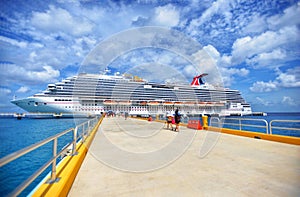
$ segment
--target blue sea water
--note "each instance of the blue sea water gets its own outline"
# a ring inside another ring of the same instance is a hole
[[[88,119],[27,119],[18,120],[13,118],[0,118],[0,158],[52,136],[65,130],[75,126],[80,123]],[[51,158],[52,154],[52,143],[48,143],[48,144],[0,168],[0,196],[6,196],[11,192],[21,183],[25,180]],[[272,120],[300,120],[300,113],[268,113],[268,116],[254,116],[232,117],[230,118],[255,119],[264,119],[268,121],[268,123]],[[50,166],[46,171],[35,180],[20,196],[26,196],[45,176],[50,170]],[[300,137],[300,131],[292,131],[292,132],[279,129],[274,129],[272,134],[289,135]],[[71,134],[58,139],[58,150],[62,149],[72,138]],[[288,127],[300,128],[300,123],[293,123]],[[274,126],[282,125],[284,123],[276,123]],[[257,132],[266,132],[262,129]],[[241,129],[247,129],[246,127]]]
[[[268,113],[268,115],[266,116],[249,116],[235,117],[231,117],[225,118],[225,120],[223,124],[223,128],[237,129],[237,130],[241,129],[242,130],[259,132],[264,133],[270,133],[271,129],[272,130],[272,134],[279,135],[291,136],[296,137],[300,137],[300,130],[299,132],[300,126],[300,113],[276,113],[272,112],[274,113]],[[241,119],[241,123],[245,126],[240,127],[239,125],[233,125],[229,123],[233,123],[236,124],[240,123],[235,119]],[[254,127],[249,125],[255,125],[260,127]],[[263,120],[267,121],[267,126],[266,124]],[[293,122],[294,120],[299,121],[297,122]],[[286,120],[283,123],[282,120]],[[285,128],[290,128],[288,129],[283,129]]]
[[[25,118],[21,120],[18,120],[14,118],[0,118],[0,158],[1,158],[14,152],[36,143],[70,128],[74,128],[78,124],[88,119],[33,119]],[[5,196],[12,192],[15,188],[37,170],[52,157],[52,146],[53,142],[51,142],[34,151],[25,155],[14,161],[0,168],[0,196]],[[26,196],[44,177],[50,170],[50,167],[44,173],[38,177],[26,190],[22,192],[20,196]],[[63,136],[58,139],[58,151],[62,149],[66,144],[72,140],[72,134],[70,133]]]

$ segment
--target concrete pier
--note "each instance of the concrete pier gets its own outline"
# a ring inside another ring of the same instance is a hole
[[[300,196],[300,146],[243,137],[202,130],[198,131],[184,127],[180,127],[180,132],[176,132],[166,129],[163,123],[132,119],[125,119],[121,117],[105,118],[100,126],[92,144],[69,193],[70,197],[83,196]]]

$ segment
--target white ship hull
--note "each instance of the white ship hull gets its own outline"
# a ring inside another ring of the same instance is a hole
[[[214,103],[188,104],[185,103],[179,104],[164,105],[163,103],[159,103],[155,105],[149,103],[145,105],[141,106],[134,106],[119,104],[103,104],[95,106],[92,101],[90,104],[86,104],[82,103],[77,99],[71,98],[73,97],[58,100],[65,100],[63,101],[54,101],[59,99],[56,97],[29,97],[25,99],[15,100],[11,102],[31,113],[52,113],[54,116],[61,113],[66,114],[76,114],[97,115],[105,112],[112,111],[116,113],[122,113],[127,112],[131,115],[140,115],[159,114],[163,114],[176,108],[180,109],[182,114],[218,114],[221,116],[240,115],[244,116],[253,114],[250,107],[246,108],[245,107],[224,109],[224,106],[221,106],[220,103]]]

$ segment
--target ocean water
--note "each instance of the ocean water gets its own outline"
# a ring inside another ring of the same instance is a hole
[[[87,119],[31,119],[25,118],[21,120],[18,120],[14,118],[0,118],[0,158],[31,145],[36,143],[70,128],[74,128],[78,124],[87,120]],[[52,147],[53,143],[49,141],[49,143],[39,148],[0,168],[0,196],[5,196],[12,192],[15,188],[25,180],[45,163],[51,159],[52,155]],[[46,171],[39,176],[27,189],[22,192],[20,196],[26,196],[45,176],[50,170],[50,166]],[[58,138],[58,147],[57,151],[61,150],[66,144],[72,140],[72,133],[70,133]]]
[[[26,119],[19,120],[12,118],[0,118],[0,158],[33,144],[43,140],[54,135],[72,127],[74,127],[78,124],[87,120],[88,119]],[[0,196],[6,196],[51,158],[52,154],[52,143],[48,143],[48,144],[24,156],[0,168]],[[300,120],[300,113],[268,113],[268,116],[254,116],[232,117],[229,118],[256,119],[265,119],[268,123],[272,120]],[[50,166],[46,171],[39,176],[20,196],[26,196],[45,176],[50,170]],[[300,137],[300,131],[289,131],[278,129],[274,129],[272,134],[288,135]],[[58,151],[62,149],[72,138],[71,134],[58,138]],[[300,123],[292,123],[292,125],[285,125],[285,123],[277,123],[272,126],[284,126],[296,128],[300,128]],[[261,128],[250,128],[244,127],[241,129],[256,131],[265,133],[265,130]],[[223,127],[238,129],[237,126],[228,125],[224,124]],[[233,122],[229,119],[224,122]],[[256,122],[256,124],[260,125],[261,121]],[[247,120],[246,120],[242,123],[247,124]]]

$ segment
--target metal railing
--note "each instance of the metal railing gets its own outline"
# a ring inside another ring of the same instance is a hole
[[[25,189],[41,174],[52,164],[51,174],[51,178],[46,182],[52,184],[50,183],[58,182],[59,180],[56,175],[56,169],[57,159],[61,156],[65,154],[70,147],[72,148],[72,152],[71,156],[76,155],[76,146],[78,141],[84,142],[89,135],[96,124],[99,120],[99,117],[97,117],[78,125],[75,128],[71,128],[64,131],[46,139],[37,143],[15,152],[0,159],[0,167],[1,167],[19,158],[24,155],[33,151],[40,147],[53,141],[52,152],[52,158],[41,167],[35,172],[27,179],[20,184],[9,196],[17,196]],[[71,132],[73,133],[73,139],[61,150],[57,154],[57,144],[58,138],[67,134]],[[80,135],[77,134],[80,133]]]
[[[300,120],[274,120],[270,121],[270,134],[273,134],[273,129],[287,130],[291,131],[292,130],[296,131],[300,131],[300,128],[287,127],[285,126],[286,127],[280,126],[273,126],[273,123],[277,123],[275,122],[280,123],[278,122],[283,123],[300,123]]]
[[[226,126],[230,125],[231,126],[236,126],[240,129],[238,130],[245,130],[247,129],[242,129],[246,127],[256,128],[260,128],[264,129],[266,134],[270,134],[268,132],[268,123],[266,120],[262,119],[258,119],[240,118],[221,118],[221,119],[217,117],[211,117],[210,120],[210,124],[208,125],[214,125],[212,124],[217,123],[218,125],[218,127],[223,127],[225,126],[227,128]],[[254,124],[254,122],[261,122],[263,123],[262,125]],[[237,122],[226,122],[226,120],[232,120]],[[253,120],[253,123],[250,124],[249,121],[252,122]],[[246,120],[249,123],[245,123]],[[215,119],[218,121],[213,121]]]

